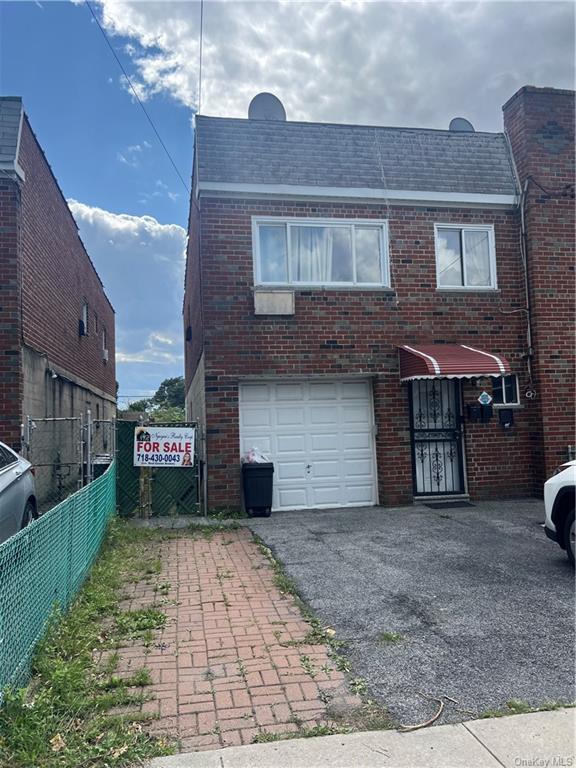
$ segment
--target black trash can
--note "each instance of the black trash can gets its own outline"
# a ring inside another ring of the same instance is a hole
[[[274,465],[270,462],[265,463],[246,463],[242,464],[242,482],[245,508],[247,513],[251,516],[259,516],[268,517],[271,515],[273,480]]]

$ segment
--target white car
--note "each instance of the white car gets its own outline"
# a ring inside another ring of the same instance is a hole
[[[569,561],[574,565],[575,561],[575,499],[576,477],[576,459],[562,464],[544,486],[545,516],[545,532],[547,537],[559,544],[561,548],[566,550]]]
[[[37,506],[32,465],[6,445],[0,442],[0,543],[19,531],[37,517]]]

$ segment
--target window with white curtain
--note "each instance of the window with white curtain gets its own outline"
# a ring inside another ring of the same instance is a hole
[[[470,225],[436,224],[435,229],[436,261],[437,271],[437,284],[438,288],[487,290],[497,288],[494,237],[493,225]]]
[[[264,285],[389,286],[389,276],[386,222],[376,220],[306,219],[279,219],[264,217],[253,219],[253,232],[256,284]]]

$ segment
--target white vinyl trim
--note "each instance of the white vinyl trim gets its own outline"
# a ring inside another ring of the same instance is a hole
[[[439,365],[437,361],[433,356],[411,347],[407,345],[404,345],[403,348],[417,355],[417,356],[425,358],[432,362],[435,372],[435,376],[430,375],[424,376],[415,376],[404,380],[408,380],[424,378],[435,378],[441,374],[441,370]]]
[[[351,187],[327,187],[303,185],[246,183],[198,181],[198,193],[210,196],[227,195],[241,195],[261,197],[275,196],[285,198],[320,198],[329,199],[333,198],[355,200],[376,200],[398,205],[404,204],[454,206],[494,208],[515,208],[518,202],[518,196],[507,194],[492,194],[441,192],[412,190],[396,190],[377,188]]]
[[[506,369],[500,357],[496,355],[464,345],[460,345],[464,348],[479,354],[481,354],[491,358],[496,361],[500,369],[502,376],[506,375]]]

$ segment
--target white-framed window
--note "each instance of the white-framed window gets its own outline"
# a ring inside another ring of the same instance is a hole
[[[435,224],[435,238],[437,285],[438,289],[451,289],[492,290],[497,288],[494,227],[491,225]]]
[[[252,217],[255,283],[259,285],[342,286],[389,287],[388,230],[386,221],[380,220]]]
[[[107,335],[106,328],[102,327],[101,333],[102,347],[102,352],[106,352],[108,348],[107,345]]]
[[[493,405],[519,405],[520,401],[519,398],[518,379],[515,374],[493,378]]]

